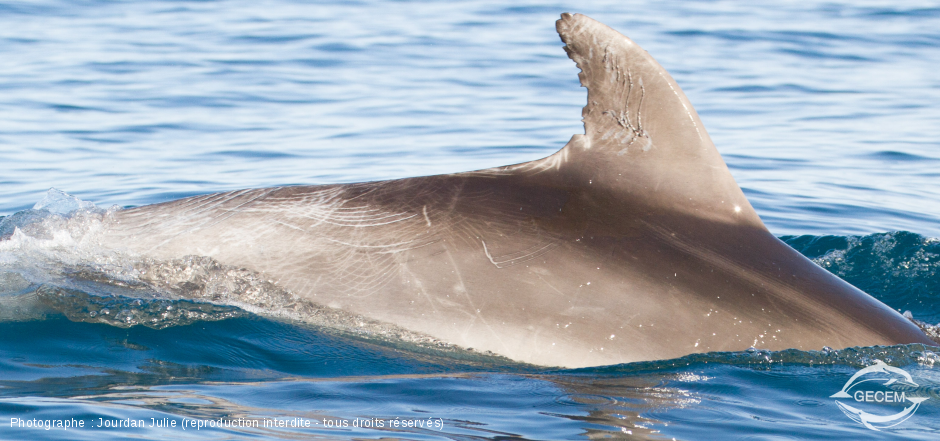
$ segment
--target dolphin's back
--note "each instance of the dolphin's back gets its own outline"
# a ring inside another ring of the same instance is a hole
[[[533,162],[466,173],[347,185],[281,187],[202,196],[116,212],[105,241],[135,253],[165,260],[188,255],[209,255],[224,264],[258,271],[303,299],[426,334],[447,342],[537,364],[575,367],[677,357],[688,353],[724,350],[840,347],[930,341],[919,329],[888,307],[823,270],[771,235],[737,186],[687,98],[669,74],[633,41],[585,16],[564,14],[556,26],[568,53],[582,71],[579,77],[589,96],[583,112],[585,130],[554,155]]]

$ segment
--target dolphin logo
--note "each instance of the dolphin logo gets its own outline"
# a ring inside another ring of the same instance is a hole
[[[914,387],[918,386],[907,371],[896,367],[889,366],[880,360],[876,360],[875,364],[862,369],[855,373],[845,384],[840,391],[830,396],[830,398],[853,398],[849,391],[863,383],[871,381],[886,381],[881,385],[886,386],[894,384],[906,384]],[[904,394],[905,400],[912,403],[899,412],[889,415],[878,415],[867,412],[837,400],[836,404],[846,416],[872,430],[878,431],[895,426],[909,419],[916,411],[922,402],[926,401],[929,397],[908,397]],[[883,374],[889,377],[862,378],[863,377]],[[891,377],[892,374],[901,377],[901,381]]]
[[[580,367],[673,358],[696,352],[745,350],[750,347],[774,350],[932,342],[919,328],[885,305],[825,271],[769,233],[731,175],[693,107],[674,79],[641,47],[618,32],[586,16],[566,13],[555,23],[566,52],[576,64],[588,97],[582,111],[585,133],[574,135],[558,153],[530,162],[463,173],[354,184],[280,187],[212,194],[119,211],[110,216],[98,242],[143,258],[170,261],[188,256],[209,257],[227,267],[250,270],[291,294],[280,300],[246,292],[234,302],[272,313],[305,311],[303,304],[318,305],[317,314],[328,315],[331,309],[423,335],[435,341],[491,352],[519,361],[548,366]]]
[[[886,380],[882,385],[887,386],[899,381],[895,378],[875,378],[860,380],[858,379],[862,377],[871,374],[879,373],[888,375],[893,374],[900,376],[904,379],[900,382],[916,387],[918,386],[913,380],[910,374],[902,369],[890,366],[886,364],[881,360],[876,360],[875,364],[862,369],[857,372],[848,380],[840,391],[830,396],[830,398],[852,398],[847,392],[862,382]]]

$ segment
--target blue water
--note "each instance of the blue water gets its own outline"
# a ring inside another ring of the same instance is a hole
[[[224,190],[282,185],[365,181],[470,170],[536,159],[554,152],[583,128],[579,120],[585,94],[553,28],[562,11],[583,12],[632,37],[666,67],[689,96],[736,179],[771,231],[824,267],[891,306],[929,324],[940,318],[940,136],[940,9],[927,2],[662,2],[554,3],[361,1],[336,4],[281,1],[0,1],[0,216],[0,237],[39,219],[55,228],[55,215],[31,209],[52,186],[102,207],[141,205]],[[558,372],[503,360],[386,343],[260,316],[230,306],[133,299],[123,287],[58,270],[61,242],[49,241],[29,249],[0,248],[0,439],[170,438],[515,439],[627,438],[678,439],[936,438],[940,427],[940,350],[916,345],[834,351],[712,353],[675,360]],[[878,434],[846,418],[830,398],[854,372],[878,359],[907,370],[921,386],[916,393],[931,397],[904,424]],[[170,421],[291,419],[310,422],[313,427],[96,428],[99,418]],[[47,430],[9,427],[10,418],[86,420],[86,428]],[[430,427],[391,427],[396,421],[432,423]],[[384,427],[353,427],[358,421],[380,421]],[[161,317],[168,305],[179,314]]]

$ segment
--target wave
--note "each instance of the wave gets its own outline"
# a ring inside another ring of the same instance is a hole
[[[925,322],[936,323],[940,320],[940,239],[926,237],[910,232],[899,231],[861,236],[785,236],[780,239],[822,267],[901,312],[910,311],[913,316]]]

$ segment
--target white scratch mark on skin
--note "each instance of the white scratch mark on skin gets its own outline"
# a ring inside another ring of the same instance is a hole
[[[326,238],[326,240],[346,246],[350,247],[359,248],[391,248],[409,244],[415,241],[407,241],[389,244],[377,245],[368,245],[358,244],[346,242],[341,241],[330,238]]]
[[[492,264],[498,268],[500,268],[499,264],[495,261],[489,252],[485,243],[485,241],[481,240],[482,246],[483,244],[483,249],[486,256]]]
[[[552,170],[560,170],[563,164],[568,161],[568,148],[563,148],[557,153],[542,159],[529,162],[513,166],[509,166],[501,170],[512,172],[517,170],[528,173],[537,174]],[[585,149],[589,148],[589,144],[581,138],[577,140]],[[570,142],[565,147],[572,145]]]
[[[704,141],[704,138],[693,116],[694,110],[690,110],[686,103],[682,100],[682,96],[680,94],[673,86],[664,75],[662,71],[658,72],[658,74],[666,83],[679,100],[687,114],[695,129],[700,139],[700,140]]]
[[[423,214],[425,219],[427,223],[427,226],[431,228],[432,224],[427,212],[427,207],[425,204],[423,207]]]
[[[437,307],[437,304],[425,289],[423,284],[421,283],[420,278],[416,276],[405,266],[403,269],[413,281],[418,290],[425,299],[435,315],[441,314]]]
[[[206,198],[196,198],[201,202],[196,204],[194,209],[183,211],[183,216],[178,220],[168,225],[174,226],[178,225],[182,227],[162,241],[150,247],[146,252],[152,252],[169,243],[174,239],[185,234],[207,229],[243,212],[243,208],[248,207],[279,189],[279,187],[262,190],[244,190],[228,193],[210,195]],[[235,200],[244,195],[250,194],[255,191],[259,194],[231,208],[223,208],[224,204]],[[216,218],[211,218],[206,221],[196,221],[197,216],[211,212],[213,208],[218,208],[224,214]],[[146,222],[142,227],[146,232],[152,222]],[[212,202],[202,202],[208,200]]]
[[[393,218],[393,220],[381,222],[375,221],[367,223],[363,220],[359,223],[354,223],[357,219],[353,217],[340,218],[339,216],[330,216],[346,222],[335,222],[324,218],[319,220],[314,226],[323,223],[339,227],[362,228],[374,227],[387,225],[407,220],[416,217],[417,213],[406,217],[394,218],[397,214],[391,214],[377,219],[384,219]],[[316,219],[314,216],[304,216],[306,217]]]
[[[499,268],[504,268],[515,265],[520,263],[527,262],[548,252],[554,249],[558,244],[551,242],[541,246],[536,245],[527,249],[507,254],[494,258],[486,247],[485,241],[483,244],[483,251],[492,264]],[[501,260],[496,260],[499,258],[504,258]]]
[[[554,286],[539,275],[537,273],[537,277],[553,290],[559,294],[564,297],[566,296],[564,292],[561,291]]]
[[[528,261],[542,255],[555,248],[558,244],[550,242],[539,247],[537,245],[526,250],[515,252],[501,256],[499,257],[510,257],[503,260],[497,260],[492,256],[483,240],[481,240],[485,254],[491,263],[493,263],[496,267],[501,269],[510,266]]]
[[[289,228],[291,228],[299,231],[306,232],[303,228],[292,225],[278,220],[274,220],[275,223],[280,224]]]
[[[396,254],[428,246],[438,242],[438,240],[429,240],[425,242],[420,242],[416,245],[410,245],[418,242],[413,240],[389,244],[379,245],[368,245],[349,243],[330,238],[324,238],[328,241],[352,248],[377,249],[381,249],[385,248],[387,250],[374,251],[375,254]]]
[[[472,311],[478,311],[479,309],[475,305],[468,289],[467,289],[458,266],[451,252],[447,250],[446,254],[449,258],[455,274],[458,280],[461,293],[463,294],[470,306]],[[496,332],[488,322],[478,312],[474,314],[469,314],[472,318],[470,325],[472,327],[473,323],[478,318],[506,353],[512,353],[502,339],[500,333]],[[466,334],[470,332],[469,326],[463,333],[462,337],[466,340]]]

